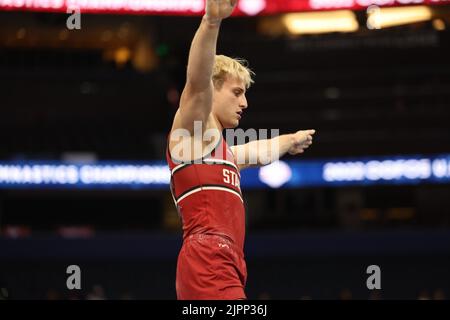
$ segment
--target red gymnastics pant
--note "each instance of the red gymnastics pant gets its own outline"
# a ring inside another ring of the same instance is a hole
[[[247,299],[244,290],[247,277],[247,271],[242,251],[235,247],[233,243],[224,237],[216,235],[196,234],[187,237],[184,242],[178,258],[176,284],[177,298],[180,300],[230,300]]]

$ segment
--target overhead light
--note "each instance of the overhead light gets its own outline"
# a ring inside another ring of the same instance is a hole
[[[17,40],[18,39],[20,40],[24,39],[27,33],[26,29],[24,28],[20,28],[16,33]]]
[[[255,16],[256,15],[265,9],[267,5],[266,0],[241,0],[238,5],[240,10],[247,14],[251,16]]]
[[[434,29],[440,31],[442,31],[446,29],[446,27],[445,22],[441,19],[434,19],[432,24],[433,24]]]
[[[123,40],[127,38],[129,36],[130,32],[130,24],[126,22],[121,25],[117,33],[118,38]]]
[[[126,47],[121,47],[116,50],[115,49],[114,58],[117,65],[117,66],[122,67],[130,60],[131,56],[131,50]]]
[[[340,10],[336,11],[320,12],[296,13],[292,13],[284,15],[283,20],[284,23],[289,32],[293,34],[315,34],[337,32],[353,32],[358,30],[359,26],[355,14],[349,10]]]
[[[370,29],[379,29],[403,25],[431,20],[432,16],[432,11],[429,7],[425,6],[410,6],[408,7],[382,8],[378,8],[375,10],[368,10],[368,17],[367,24]]]

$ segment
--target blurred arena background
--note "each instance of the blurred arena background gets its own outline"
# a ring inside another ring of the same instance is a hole
[[[247,59],[256,74],[256,85],[248,92],[249,108],[240,128],[278,128],[282,134],[301,129],[316,128],[315,144],[305,154],[259,170],[253,169],[243,174],[242,186],[247,208],[246,254],[249,274],[247,289],[249,299],[447,299],[450,294],[450,15],[450,1],[409,1],[241,0],[237,17],[223,22],[218,53]],[[184,83],[188,49],[200,19],[203,1],[115,1],[83,1],[81,5],[81,29],[69,30],[66,23],[74,11],[67,12],[66,1],[0,1],[0,297],[14,299],[175,299],[175,274],[177,253],[181,245],[181,226],[170,195],[164,157],[166,138]],[[66,289],[66,267],[77,264],[82,270],[82,290]],[[381,290],[369,291],[366,286],[368,265],[381,267]]]

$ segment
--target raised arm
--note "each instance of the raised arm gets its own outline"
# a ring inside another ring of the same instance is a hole
[[[220,25],[222,20],[230,16],[236,6],[237,0],[207,0],[206,5],[206,12],[192,42],[190,50],[187,71],[187,81],[181,97],[179,112],[180,121],[178,122],[182,128],[186,129],[193,133],[194,125],[194,121],[201,121],[205,125],[211,112],[212,107],[213,87],[212,77],[214,62],[216,54],[216,48]]]
[[[288,153],[292,155],[302,154],[312,143],[315,130],[303,130],[292,134],[283,135],[273,138],[273,139],[253,141],[244,145],[232,146],[231,148],[238,162],[240,170],[250,167],[266,165],[278,160]]]

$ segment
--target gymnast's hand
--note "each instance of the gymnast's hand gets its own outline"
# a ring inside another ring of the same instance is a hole
[[[206,6],[206,10],[205,19],[211,24],[219,24],[223,19],[227,18],[231,15],[235,8],[237,4],[238,0],[207,0]]]
[[[292,155],[303,153],[305,149],[309,148],[310,144],[311,146],[313,142],[313,135],[315,134],[315,130],[302,130],[304,131],[299,131],[292,135],[292,144],[288,152]]]

